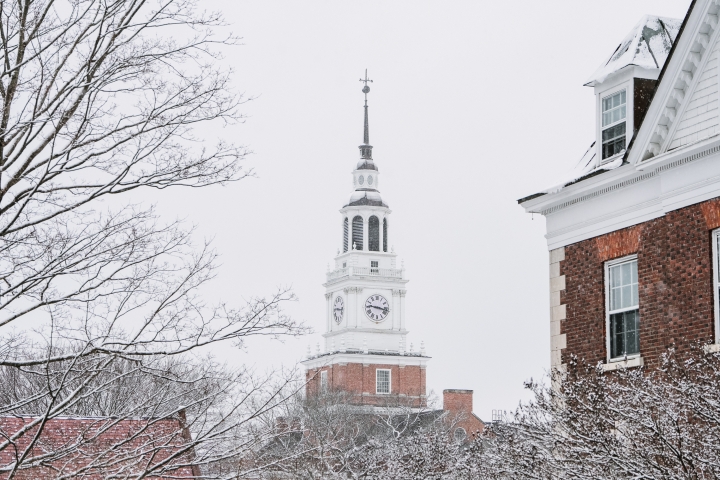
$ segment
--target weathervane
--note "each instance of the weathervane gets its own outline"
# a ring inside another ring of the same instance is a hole
[[[367,83],[372,83],[374,80],[369,79],[367,74],[367,70],[366,68],[364,80],[361,77],[360,81],[364,83],[364,88],[363,86],[362,91],[365,95],[364,116],[364,126],[363,145],[360,146],[361,154],[362,158],[367,160],[372,161],[372,154],[371,156],[372,147],[369,143],[369,127],[368,114],[367,93],[371,90]]]
[[[367,104],[367,94],[370,90],[369,86],[366,84],[374,82],[372,81],[374,80],[369,79],[367,74],[367,70],[366,68],[365,75],[365,79],[360,78],[362,79],[358,80],[364,83],[364,86],[362,90],[362,91],[365,95],[365,101]]]

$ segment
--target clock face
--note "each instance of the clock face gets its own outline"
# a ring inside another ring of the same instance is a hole
[[[344,309],[344,301],[342,297],[339,296],[335,298],[333,313],[334,318],[337,324],[341,323],[343,317]]]
[[[365,301],[365,313],[373,322],[381,322],[386,318],[390,311],[388,301],[381,295],[372,295]]]

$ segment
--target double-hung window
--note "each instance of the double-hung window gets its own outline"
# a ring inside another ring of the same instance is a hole
[[[640,353],[639,330],[638,270],[636,257],[627,257],[615,261],[606,263],[606,303],[609,359],[614,360],[636,355]]]
[[[326,393],[328,389],[328,374],[327,370],[324,370],[320,372],[320,392],[322,393]]]
[[[379,275],[379,261],[371,261],[371,274],[377,275],[378,273]]]
[[[376,394],[391,394],[391,371],[388,369],[376,369]]]
[[[622,90],[602,99],[602,160],[611,157],[625,150],[626,146],[626,113],[627,107],[626,90]]]

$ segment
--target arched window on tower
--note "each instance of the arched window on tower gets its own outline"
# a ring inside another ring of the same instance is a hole
[[[354,216],[352,223],[352,242],[355,249],[359,250],[363,250],[363,218],[360,216]]]
[[[348,226],[348,218],[346,217],[344,218],[343,227],[343,252],[347,252],[348,250],[349,233]]]
[[[369,251],[380,251],[380,225],[378,217],[372,215],[369,219]]]
[[[384,218],[383,221],[383,252],[387,252],[388,250],[387,243],[388,245],[388,225],[387,218]]]

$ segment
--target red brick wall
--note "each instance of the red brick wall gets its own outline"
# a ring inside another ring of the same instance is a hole
[[[80,477],[91,480],[99,480],[111,477],[132,477],[155,468],[162,470],[161,464],[182,448],[187,434],[180,421],[173,419],[120,420],[111,418],[59,418],[47,420],[36,441],[35,437],[38,433],[38,427],[33,427],[24,433],[19,432],[38,419],[31,417],[7,417],[0,417],[0,434],[4,446],[0,450],[0,467],[7,468],[14,464],[19,456],[27,450],[30,454],[24,459],[25,463],[13,477],[18,479],[65,478]],[[196,467],[185,466],[191,460],[190,453],[185,453],[165,467],[169,470],[163,475],[152,475],[145,477],[150,479],[171,478],[194,478],[201,473]],[[5,445],[9,437],[13,439],[13,445]],[[0,474],[0,479],[8,478],[9,473]],[[184,465],[173,469],[172,464]]]
[[[570,353],[589,363],[604,362],[606,358],[605,321],[604,261],[634,253],[638,254],[638,268],[640,317],[640,350],[646,366],[657,366],[660,355],[673,345],[679,352],[686,351],[692,342],[711,343],[714,339],[711,230],[720,226],[720,202],[715,199],[670,212],[666,216],[632,227],[570,245],[565,248],[565,260],[560,263],[561,275],[565,275],[566,288],[561,293],[561,303],[566,305],[566,319],[561,322],[561,333],[567,334],[567,346],[563,352],[563,363],[567,363]]]
[[[306,372],[307,383],[307,394],[312,395],[318,393],[320,386],[320,371],[327,371],[329,388],[356,394],[357,404],[370,405],[382,405],[391,397],[397,402],[397,397],[406,398],[408,403],[415,407],[426,406],[426,374],[425,369],[418,366],[409,366],[401,367],[396,365],[348,363],[346,364],[335,364]],[[391,369],[391,396],[376,394],[376,369]]]

